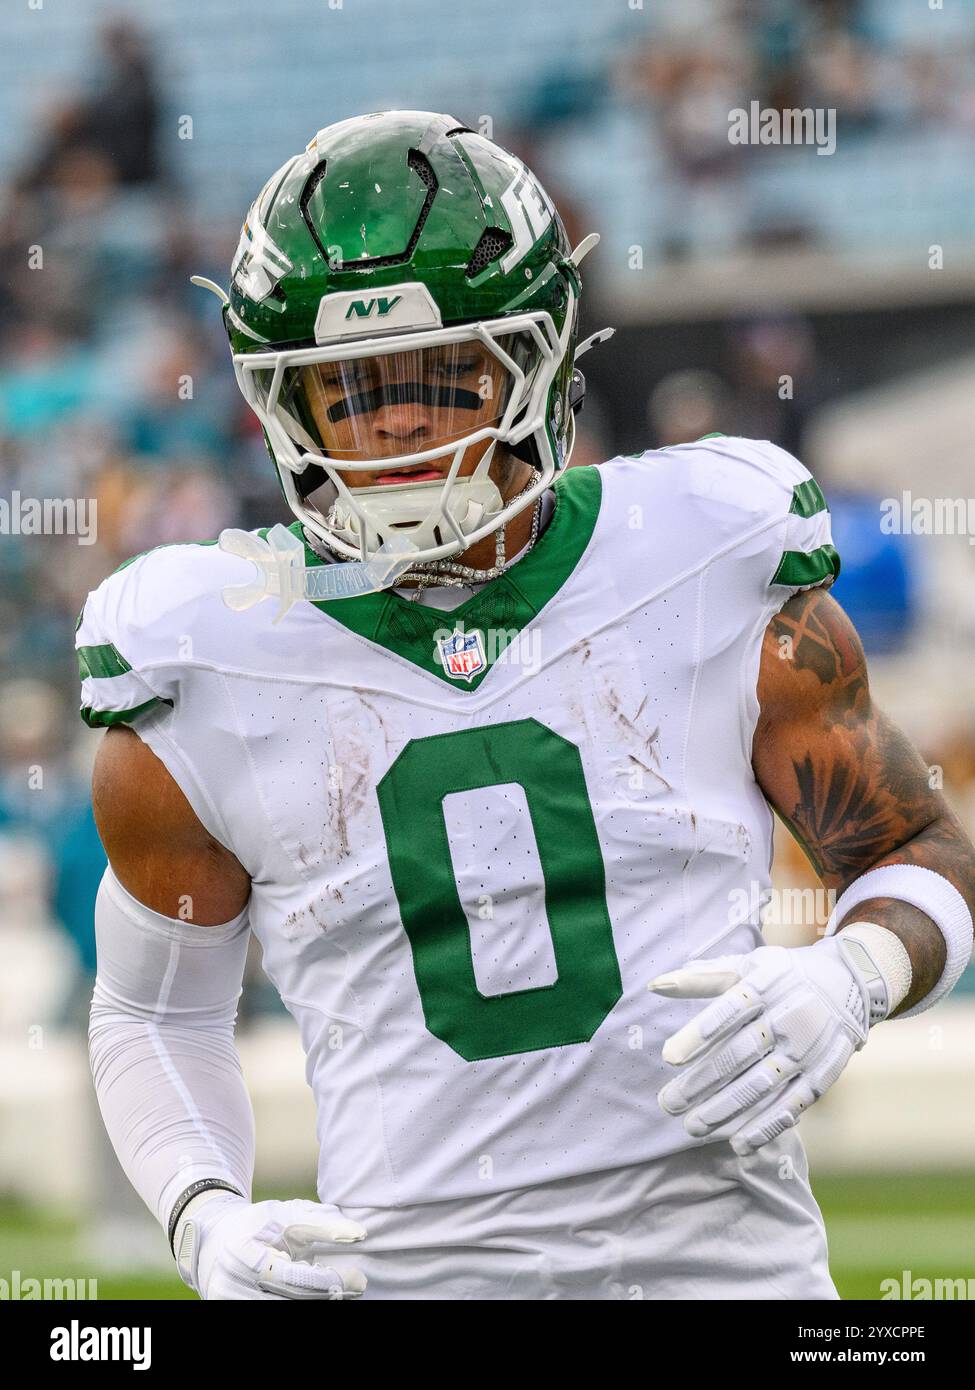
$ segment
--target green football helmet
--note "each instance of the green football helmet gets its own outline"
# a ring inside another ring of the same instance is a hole
[[[405,535],[418,563],[448,558],[493,532],[536,499],[568,462],[585,382],[574,365],[581,284],[577,263],[599,238],[590,235],[573,254],[558,212],[537,180],[517,158],[447,114],[386,110],[325,127],[269,180],[246,215],[223,311],[239,388],[260,421],[286,500],[306,529],[339,556],[366,562]],[[519,458],[536,469],[530,486],[506,503],[489,471],[495,455]]]

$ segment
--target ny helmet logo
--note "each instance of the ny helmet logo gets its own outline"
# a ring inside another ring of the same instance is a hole
[[[386,297],[381,297],[365,300],[353,300],[349,305],[345,315],[346,320],[353,318],[369,318],[378,308],[378,316],[383,317],[390,313],[395,306],[400,302],[402,295],[397,295],[390,298]]]
[[[320,303],[315,325],[315,341],[322,344],[346,338],[380,334],[407,328],[419,329],[443,327],[439,310],[426,286],[418,282],[404,282],[383,287],[382,293],[366,297],[361,290],[325,294]]]

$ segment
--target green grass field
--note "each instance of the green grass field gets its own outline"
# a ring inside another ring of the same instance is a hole
[[[864,1175],[819,1177],[813,1184],[825,1216],[830,1244],[832,1275],[843,1298],[877,1300],[883,1278],[900,1279],[902,1270],[909,1269],[914,1277],[932,1279],[975,1278],[975,1173],[926,1175]],[[194,1297],[173,1274],[155,1273],[121,1275],[92,1268],[79,1252],[79,1233],[75,1222],[41,1217],[31,1210],[0,1201],[0,1278],[10,1278],[10,1270],[19,1269],[22,1277],[97,1277],[99,1299],[168,1300]]]
[[[846,1299],[879,1299],[882,1279],[900,1279],[903,1269],[920,1279],[975,1279],[975,1172],[957,1174],[857,1175],[813,1178],[813,1187],[825,1217],[829,1241],[831,1270],[841,1296]]]

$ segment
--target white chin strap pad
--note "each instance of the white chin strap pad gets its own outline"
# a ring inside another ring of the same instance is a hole
[[[465,538],[502,511],[504,502],[494,481],[485,473],[481,476],[457,478],[447,488],[443,481],[406,484],[380,485],[354,490],[354,505],[341,495],[333,506],[329,521],[349,544],[359,545],[361,521],[365,518],[367,547],[371,553],[377,549],[379,536],[385,536],[408,537],[409,543],[417,551],[438,546],[458,539],[447,517],[448,512]]]

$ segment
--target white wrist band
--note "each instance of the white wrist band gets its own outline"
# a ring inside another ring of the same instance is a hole
[[[951,991],[971,959],[973,942],[973,919],[964,898],[946,878],[932,870],[916,865],[893,864],[872,869],[854,880],[839,898],[827,925],[826,936],[835,934],[844,918],[863,902],[877,898],[889,898],[907,902],[930,917],[940,930],[946,945],[946,964],[940,979],[929,994],[897,1018],[910,1017],[929,1008]]]

